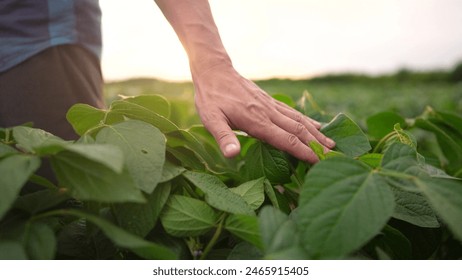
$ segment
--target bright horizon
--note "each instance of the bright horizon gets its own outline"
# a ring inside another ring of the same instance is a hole
[[[457,62],[462,60],[462,1],[458,0],[374,0],[313,1],[307,0],[233,0],[210,0],[211,7],[224,44],[230,55],[237,70],[243,75],[251,79],[278,78],[300,78],[329,73],[352,71],[373,74],[388,73],[403,68],[419,70],[453,67]],[[102,67],[104,76],[107,81],[141,77],[150,77],[176,81],[191,80],[187,57],[173,30],[156,5],[152,0],[125,1],[121,0],[100,0],[103,16],[103,50]]]

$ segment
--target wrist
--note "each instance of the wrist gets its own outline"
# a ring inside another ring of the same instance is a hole
[[[190,59],[190,69],[193,80],[198,78],[210,71],[217,68],[226,68],[233,69],[233,66],[231,60],[228,55],[224,55],[220,56],[212,56],[198,57],[194,59]]]

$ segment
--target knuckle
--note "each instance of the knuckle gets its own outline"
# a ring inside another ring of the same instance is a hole
[[[297,135],[296,137],[294,134],[287,134],[287,142],[291,147],[292,145],[292,147],[297,145],[298,141]]]
[[[295,133],[298,135],[302,134],[305,129],[305,126],[299,122],[297,122],[295,126]]]
[[[217,141],[220,141],[227,138],[232,135],[232,132],[224,130],[222,130],[217,132],[216,132],[215,136]]]
[[[295,121],[300,123],[301,121],[302,123],[302,115],[300,113],[296,113],[294,117],[294,119]]]

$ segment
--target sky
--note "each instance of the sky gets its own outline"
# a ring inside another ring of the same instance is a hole
[[[279,78],[303,78],[330,73],[351,71],[372,74],[388,73],[403,68],[422,70],[441,68],[450,68],[462,60],[462,0],[208,0],[222,39],[235,67],[242,75],[252,79]],[[140,77],[151,77],[175,81],[191,80],[187,56],[175,33],[153,0],[100,0],[103,17],[103,47],[102,68],[105,79],[109,81]]]

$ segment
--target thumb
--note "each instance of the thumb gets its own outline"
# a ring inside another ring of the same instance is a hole
[[[240,144],[236,136],[232,130],[229,126],[225,121],[216,121],[211,123],[206,127],[213,136],[218,144],[222,153],[225,157],[230,158],[235,156],[239,154],[240,150]]]

